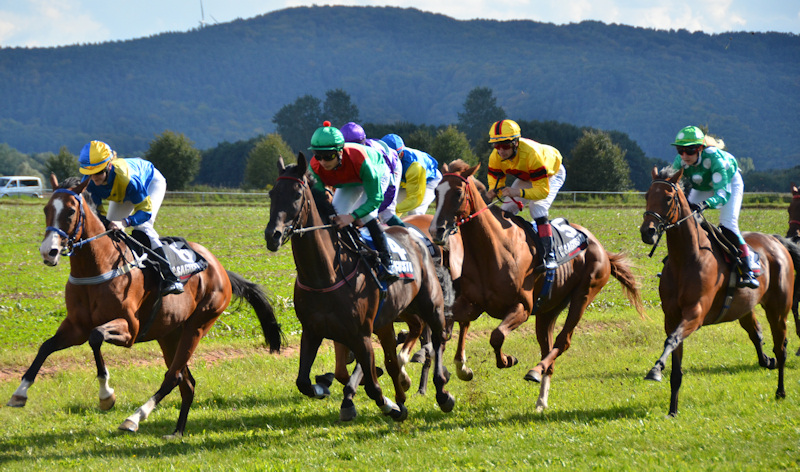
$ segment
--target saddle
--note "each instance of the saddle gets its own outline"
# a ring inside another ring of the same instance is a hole
[[[204,270],[208,267],[208,263],[201,255],[194,251],[185,239],[180,237],[161,237],[162,246],[167,259],[174,274],[183,282],[190,278],[191,276]],[[130,238],[124,239],[129,248],[137,255],[144,258],[144,262],[154,270],[159,273],[158,262],[154,261],[152,255],[145,248],[149,248],[149,242],[144,234],[136,234],[140,231],[134,231]]]
[[[567,262],[575,257],[588,247],[588,239],[585,233],[571,226],[565,218],[557,218],[550,221],[554,240],[553,246],[557,264],[560,265]],[[529,222],[518,215],[514,215],[507,213],[508,218],[531,235],[535,243],[539,253],[543,253],[543,247],[538,232],[537,226],[535,222]]]
[[[727,263],[732,264],[736,266],[737,271],[741,276],[741,265],[749,263],[740,258],[738,245],[730,240],[726,235],[724,231],[717,226],[710,223],[703,217],[700,222],[701,226],[707,233],[710,241],[721,250]],[[760,264],[760,255],[748,244],[748,250],[753,262],[753,276],[758,277],[762,275]]]

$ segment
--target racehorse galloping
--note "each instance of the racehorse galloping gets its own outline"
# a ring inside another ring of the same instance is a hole
[[[536,293],[540,293],[544,283],[544,275],[533,270],[543,260],[528,232],[514,222],[497,207],[487,207],[478,190],[473,176],[479,166],[470,167],[460,159],[445,167],[446,172],[437,190],[437,209],[429,231],[440,242],[446,242],[450,234],[460,231],[464,249],[464,257],[459,294],[453,306],[453,317],[460,327],[458,347],[455,356],[457,375],[463,380],[471,380],[472,372],[466,365],[465,342],[468,326],[484,312],[503,321],[491,334],[490,342],[495,351],[497,368],[511,367],[517,363],[517,359],[502,352],[502,345],[507,335],[535,313],[536,319],[536,333],[542,356],[541,362],[527,373],[525,379],[541,382],[537,411],[546,408],[555,359],[570,347],[572,334],[585,310],[612,275],[621,282],[627,296],[640,314],[644,312],[637,284],[624,255],[608,253],[589,231],[577,225],[571,225],[587,235],[588,248],[557,268],[550,293],[533,314]],[[554,342],[553,333],[557,317],[568,304],[569,310],[564,326]]]
[[[792,199],[788,208],[789,218],[789,226],[786,237],[790,239],[799,252],[800,250],[800,191],[797,186],[792,185]],[[800,338],[800,317],[798,313],[798,306],[800,303],[800,261],[795,259],[795,281],[792,308],[795,324],[796,333]],[[800,347],[795,355],[800,356]]]
[[[175,430],[170,437],[180,437],[184,434],[188,413],[194,398],[195,383],[187,364],[199,342],[230,303],[233,294],[253,305],[272,352],[280,350],[282,334],[271,306],[259,287],[236,274],[226,270],[206,248],[190,242],[191,247],[207,261],[209,267],[186,280],[184,293],[161,298],[159,276],[153,271],[144,272],[130,264],[136,257],[123,241],[107,232],[96,214],[91,198],[83,192],[89,180],[81,183],[75,178],[68,179],[59,187],[55,176],[51,175],[51,183],[54,193],[44,208],[47,227],[40,251],[46,265],[57,266],[62,251],[70,251],[70,278],[65,289],[67,315],[53,336],[42,344],[34,361],[22,378],[22,382],[7,405],[21,407],[27,402],[27,392],[46,358],[52,353],[88,341],[94,353],[100,389],[100,409],[107,410],[113,406],[116,398],[108,383],[109,376],[101,351],[103,341],[120,346],[131,347],[134,343],[157,340],[162,350],[168,370],[158,391],[118,427],[122,430],[135,431],[164,397],[177,386],[181,394],[181,407]]]
[[[339,418],[347,422],[357,415],[352,399],[363,377],[366,392],[385,414],[400,422],[407,417],[405,390],[410,383],[398,362],[393,322],[399,317],[408,320],[415,316],[431,327],[434,356],[434,384],[437,390],[436,399],[442,411],[450,412],[456,400],[443,388],[446,382],[442,362],[444,343],[444,320],[442,290],[436,277],[435,266],[423,243],[402,227],[391,227],[386,231],[408,253],[408,262],[413,266],[414,280],[404,279],[390,283],[382,302],[378,282],[356,248],[349,246],[346,229],[341,232],[327,222],[335,211],[323,194],[311,190],[305,156],[300,152],[297,165],[284,166],[283,160],[279,160],[279,177],[270,193],[270,220],[265,230],[265,239],[269,250],[276,251],[290,238],[297,271],[294,293],[295,312],[302,326],[299,369],[296,384],[301,393],[314,398],[324,398],[329,395],[328,386],[321,383],[312,384],[309,377],[319,346],[325,337],[345,346],[354,353],[357,364],[345,387]],[[378,383],[371,340],[372,332],[377,335],[384,351],[386,368],[393,381],[397,405],[384,396]]]
[[[682,379],[683,340],[702,326],[737,320],[747,332],[755,347],[760,366],[778,370],[777,398],[785,398],[784,381],[784,368],[786,357],[786,319],[792,300],[794,269],[791,257],[783,243],[774,237],[759,233],[743,233],[744,239],[760,257],[762,273],[760,288],[736,288],[735,263],[727,260],[718,244],[712,243],[706,231],[701,228],[699,219],[691,210],[680,184],[682,169],[676,172],[669,168],[659,170],[654,168],[652,174],[653,180],[646,195],[646,210],[640,230],[642,241],[647,244],[656,244],[662,233],[666,234],[668,253],[659,283],[659,292],[665,317],[665,330],[667,337],[662,355],[645,379],[659,381],[668,355],[672,353],[670,416],[677,415],[679,391]],[[762,350],[763,338],[754,310],[757,303],[763,307],[772,332],[775,358],[768,358]]]

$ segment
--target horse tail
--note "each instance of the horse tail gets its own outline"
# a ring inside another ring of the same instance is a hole
[[[611,253],[607,252],[611,266],[611,275],[617,279],[622,284],[625,294],[642,319],[646,319],[647,317],[641,295],[640,290],[640,286],[636,278],[631,269],[631,262],[625,254],[619,253]]]
[[[277,322],[274,311],[264,292],[259,285],[247,280],[238,274],[226,270],[231,283],[233,295],[248,302],[254,309],[262,328],[264,336],[270,347],[270,352],[279,352],[284,339],[284,335],[281,329],[281,325]]]

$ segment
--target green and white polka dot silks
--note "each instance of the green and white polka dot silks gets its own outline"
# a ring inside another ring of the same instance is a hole
[[[707,147],[700,154],[698,161],[693,165],[686,165],[682,160],[680,155],[676,156],[672,166],[676,169],[683,167],[685,176],[689,178],[692,188],[700,191],[714,191],[714,196],[706,200],[710,208],[717,208],[726,204],[731,194],[731,180],[738,170],[738,164],[734,156],[727,152],[715,147]]]

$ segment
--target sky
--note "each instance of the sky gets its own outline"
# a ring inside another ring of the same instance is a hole
[[[621,24],[662,30],[683,29],[713,34],[733,31],[764,32],[769,31],[800,34],[800,0],[503,0],[397,0],[391,3],[358,0],[339,2],[335,5],[412,7],[462,20],[481,19],[511,20],[519,19],[558,24],[577,23],[584,20],[594,20],[609,24]],[[0,47],[51,47],[141,38],[165,32],[183,32],[199,27],[202,23],[211,24],[249,18],[290,7],[309,6],[315,3],[290,0],[0,0]]]

